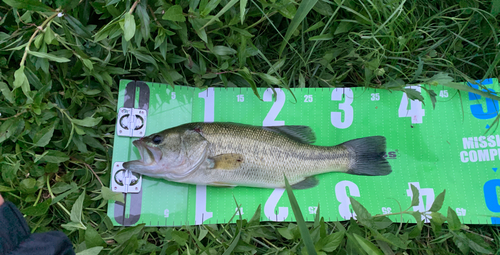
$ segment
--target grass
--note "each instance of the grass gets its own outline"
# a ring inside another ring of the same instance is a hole
[[[176,1],[66,0],[4,0],[0,5],[0,167],[1,171],[0,192],[21,209],[33,232],[62,230],[70,237],[77,252],[84,254],[217,254],[226,253],[305,254],[310,239],[315,243],[314,250],[319,254],[420,254],[493,253],[499,249],[499,228],[491,226],[465,226],[458,221],[450,210],[447,217],[435,215],[431,224],[391,224],[382,217],[371,215],[354,201],[358,219],[345,222],[326,222],[318,216],[313,223],[287,223],[259,222],[258,210],[252,220],[223,225],[186,226],[181,228],[159,228],[139,226],[127,228],[113,227],[105,211],[107,200],[117,197],[105,187],[109,183],[114,127],[116,116],[117,84],[121,78],[193,86],[260,87],[277,86],[282,88],[360,86],[393,90],[404,90],[405,85],[425,81],[464,90],[455,83],[499,76],[498,65],[500,61],[498,15],[500,11],[500,1],[348,0],[323,1],[255,0],[180,0]]]

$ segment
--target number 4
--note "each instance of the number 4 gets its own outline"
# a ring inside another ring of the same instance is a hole
[[[410,100],[410,109],[408,109],[408,97],[406,93],[403,93],[403,96],[399,107],[398,112],[399,117],[411,117],[411,122],[414,124],[419,123],[423,123],[423,121],[422,117],[425,116],[425,111],[422,107],[422,102],[418,100]],[[405,88],[407,88],[414,89],[420,93],[421,89],[419,86],[409,86]]]

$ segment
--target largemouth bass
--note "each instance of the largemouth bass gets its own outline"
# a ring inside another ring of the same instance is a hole
[[[314,175],[330,172],[339,172],[351,174],[376,176],[389,174],[392,170],[388,162],[384,157],[386,147],[385,136],[373,136],[351,140],[335,146],[320,146],[312,145],[315,141],[315,135],[311,128],[303,126],[262,127],[231,123],[188,123],[133,141],[140,153],[141,159],[124,163],[124,168],[144,175],[176,182],[193,184],[223,186],[244,186],[268,188],[285,188],[284,175],[294,189],[304,189],[316,186],[318,182]]]

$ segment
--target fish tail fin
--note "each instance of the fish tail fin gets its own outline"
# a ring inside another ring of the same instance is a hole
[[[346,173],[358,175],[378,176],[391,174],[392,170],[390,164],[384,157],[386,150],[386,138],[383,136],[371,136],[370,137],[366,137],[348,141],[342,144],[347,148],[347,150],[355,155],[355,159],[349,168]]]

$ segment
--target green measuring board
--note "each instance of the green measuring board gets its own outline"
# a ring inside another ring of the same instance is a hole
[[[484,134],[499,112],[499,102],[471,93],[461,93],[446,87],[421,85],[436,92],[437,100],[434,110],[427,92],[423,92],[425,105],[418,101],[409,99],[404,92],[356,88],[307,88],[287,90],[259,88],[258,92],[263,100],[258,100],[251,88],[209,88],[205,90],[190,87],[122,80],[119,88],[117,130],[114,144],[112,190],[124,192],[125,203],[109,201],[108,214],[115,225],[131,225],[145,223],[149,226],[172,226],[223,223],[240,218],[234,198],[241,207],[241,217],[249,220],[261,204],[261,221],[295,221],[285,190],[243,187],[226,188],[174,183],[166,180],[135,176],[122,169],[120,163],[141,158],[131,142],[137,138],[190,122],[232,122],[263,126],[298,125],[309,125],[316,134],[316,145],[332,146],[355,138],[378,135],[387,137],[387,158],[394,172],[386,176],[359,176],[340,173],[328,173],[317,176],[320,184],[314,188],[294,191],[306,221],[313,221],[319,203],[321,216],[330,221],[344,220],[355,216],[350,208],[349,196],[353,197],[366,207],[371,214],[385,214],[399,212],[398,201],[404,209],[411,204],[412,196],[411,184],[419,189],[420,204],[412,209],[423,212],[429,210],[436,196],[446,188],[446,195],[441,212],[446,215],[447,207],[453,208],[464,224],[500,224],[500,208],[499,196],[500,182],[500,137],[497,130]],[[481,82],[491,92],[499,91],[498,79],[488,79]],[[403,222],[415,222],[413,217],[404,214]],[[390,220],[401,222],[400,215],[390,215]],[[410,87],[420,92],[420,86]],[[428,222],[429,214],[421,218]]]

